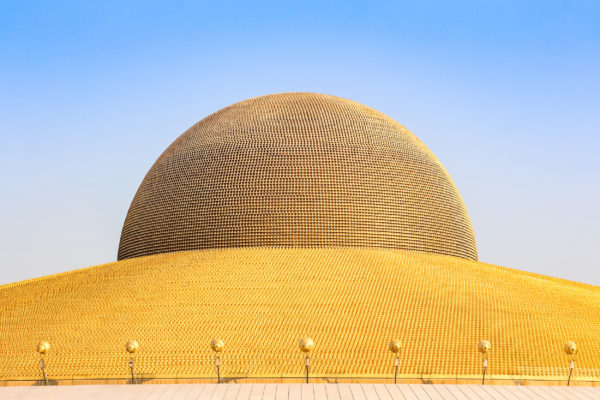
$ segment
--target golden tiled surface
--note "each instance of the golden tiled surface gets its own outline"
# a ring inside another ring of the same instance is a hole
[[[119,259],[183,250],[258,246],[305,247],[355,246],[401,249],[477,259],[477,251],[471,223],[460,195],[444,167],[419,139],[394,120],[371,108],[342,98],[311,93],[286,93],[255,98],[232,105],[205,118],[182,135],[161,155],[146,176],[133,200],[124,225],[118,255]]]
[[[568,361],[562,346],[570,339],[578,344],[576,376],[600,376],[600,288],[449,256],[429,255],[409,251],[356,248],[289,249],[279,248],[240,248],[191,251],[137,258],[8,285],[0,286],[0,377],[38,377],[36,342],[44,339],[52,345],[46,360],[49,376],[127,376],[125,341],[134,338],[140,344],[135,363],[138,373],[159,376],[214,376],[214,356],[210,347],[211,338],[221,338],[225,343],[222,366],[224,375],[274,376],[303,374],[303,359],[297,341],[307,335],[317,343],[311,357],[314,375],[390,376],[394,359],[388,348],[389,339],[398,338],[404,343],[400,355],[400,374],[460,376],[479,375],[481,362],[476,343],[485,338],[491,342],[489,375],[566,376]]]

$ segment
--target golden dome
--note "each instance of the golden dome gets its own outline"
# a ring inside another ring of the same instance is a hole
[[[208,116],[184,133],[162,154],[149,171],[135,195],[124,224],[117,259],[186,250],[240,247],[327,247],[350,246],[400,249],[478,259],[472,227],[464,204],[452,180],[442,165],[420,140],[401,125],[378,111],[352,101],[332,96],[309,93],[287,93],[264,96],[240,102]]]
[[[311,376],[370,379],[390,376],[389,350],[399,352],[399,375],[423,381],[424,376],[469,379],[481,373],[481,351],[494,347],[489,373],[503,379],[539,377],[556,380],[565,375],[564,354],[558,350],[569,339],[563,350],[573,358],[578,344],[581,376],[595,376],[600,366],[600,351],[595,343],[600,334],[600,288],[477,262],[474,236],[466,209],[450,177],[432,153],[412,134],[388,117],[363,105],[335,97],[313,94],[279,94],[248,100],[210,115],[181,136],[161,155],[142,183],[130,207],[122,233],[118,262],[0,286],[0,379],[35,378],[39,372],[31,344],[43,337],[55,346],[49,367],[51,376],[113,381],[105,377],[129,377],[122,346],[125,340],[135,337],[145,350],[136,356],[136,374],[145,379],[214,377],[215,355],[227,343],[221,374],[249,378],[298,377],[305,373],[300,350],[312,350]],[[138,343],[130,340],[125,349],[136,352]]]

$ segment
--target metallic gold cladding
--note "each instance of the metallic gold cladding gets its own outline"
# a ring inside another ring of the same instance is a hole
[[[394,120],[366,106],[337,97],[307,93],[290,93],[259,97],[235,104],[205,118],[182,135],[161,155],[146,176],[134,198],[124,224],[117,259],[186,250],[260,246],[289,247],[321,247],[352,246],[399,249],[477,259],[477,251],[472,227],[464,204],[452,180],[441,164],[419,139]]]
[[[136,258],[0,287],[0,377],[39,377],[37,342],[42,338],[53,346],[45,359],[49,377],[129,376],[124,342],[134,337],[139,343],[135,366],[139,376],[215,376],[213,351],[209,345],[211,338],[220,338],[227,344],[222,356],[223,376],[302,376],[305,364],[297,343],[301,337],[311,337],[317,345],[311,353],[311,376],[391,376],[393,358],[387,346],[392,337],[404,344],[399,352],[399,375],[480,376],[482,359],[476,345],[483,337],[492,343],[488,371],[489,375],[559,377],[566,379],[568,367],[563,347],[567,340],[578,344],[576,377],[600,375],[600,288],[453,257],[394,250],[355,248],[302,249],[298,248],[247,248],[191,251]]]

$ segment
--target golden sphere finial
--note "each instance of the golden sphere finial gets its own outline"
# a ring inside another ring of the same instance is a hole
[[[213,339],[210,345],[213,351],[217,352],[221,352],[222,351],[224,346],[224,342],[222,340],[218,339]]]
[[[572,356],[577,352],[577,347],[575,343],[571,341],[569,341],[564,344],[564,351],[567,355]]]
[[[311,338],[307,337],[301,339],[299,343],[299,347],[301,351],[307,353],[311,351],[314,347],[315,346],[314,342]]]
[[[125,345],[125,348],[127,352],[132,354],[137,352],[139,345],[137,341],[133,340],[128,340]]]
[[[393,353],[398,353],[401,347],[401,343],[399,340],[395,339],[389,342],[389,350]]]
[[[481,340],[478,344],[478,351],[483,354],[487,354],[490,350],[491,349],[491,345],[489,341],[487,340]]]
[[[43,354],[47,354],[50,349],[50,346],[48,342],[44,341],[40,341],[37,345],[37,352],[43,355]]]

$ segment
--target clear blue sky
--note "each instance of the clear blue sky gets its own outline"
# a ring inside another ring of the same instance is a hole
[[[0,3],[0,167],[1,175],[0,218],[1,284],[115,260],[122,222],[137,187],[156,158],[180,133],[205,116],[236,101],[273,92],[310,91],[332,94],[364,103],[393,117],[422,139],[446,166],[464,198],[475,229],[481,261],[600,285],[600,1],[563,1],[331,2],[129,1],[16,1]]]

